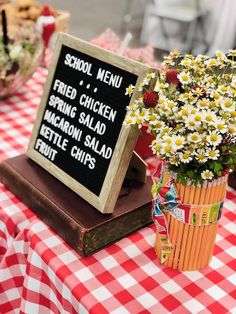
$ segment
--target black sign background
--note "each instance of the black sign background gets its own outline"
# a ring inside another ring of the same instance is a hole
[[[114,150],[126,113],[126,107],[130,101],[130,97],[125,94],[126,87],[131,84],[135,85],[137,80],[137,75],[133,74],[107,63],[63,45],[61,51],[45,108],[45,112],[48,109],[75,126],[81,129],[83,133],[81,142],[79,142],[48,122],[42,119],[39,129],[39,133],[42,124],[46,125],[59,134],[64,138],[69,140],[66,151],[64,151],[42,136],[38,133],[35,144],[39,138],[58,152],[55,157],[54,161],[49,160],[70,176],[72,177],[96,195],[99,196],[111,159],[106,159],[100,156],[90,148],[84,146],[83,141],[86,135],[88,134],[100,141],[101,144],[105,144]],[[117,111],[114,122],[110,121],[102,116],[79,104],[79,99],[83,93],[103,103]],[[52,94],[59,97],[67,103],[77,107],[77,112],[74,118],[69,117],[48,105],[48,100]],[[79,115],[82,111],[94,117],[94,120],[103,122],[106,126],[106,134],[100,135],[79,123],[78,120]],[[64,64],[65,57],[67,53],[92,64],[91,72],[94,76],[89,76]],[[96,159],[95,169],[91,169],[75,159],[70,154],[71,148],[75,145]],[[109,71],[114,75],[118,75],[123,77],[122,83],[120,87],[116,88],[96,79],[97,73],[99,68]],[[54,82],[57,79],[71,86],[77,90],[77,95],[73,101],[67,97],[57,93],[53,88]],[[83,85],[79,86],[82,79]],[[35,148],[40,154],[39,150]],[[96,93],[94,90],[97,88]],[[88,89],[88,83],[90,86]]]

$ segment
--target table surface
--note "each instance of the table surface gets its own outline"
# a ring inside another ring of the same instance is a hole
[[[236,280],[235,217],[236,192],[229,187],[219,228],[213,258],[209,267],[201,271],[187,272],[182,273],[176,270],[160,265],[155,255],[154,249],[155,229],[153,225],[144,228],[87,258],[82,258],[72,249],[4,186],[0,184],[0,313],[100,313],[133,313],[182,313],[236,313],[236,305],[235,301],[236,293],[235,286]],[[18,155],[25,152],[29,139],[47,73],[45,69],[39,68],[31,79],[13,96],[0,102],[0,160]],[[152,159],[149,163],[149,171],[153,168],[156,160]]]

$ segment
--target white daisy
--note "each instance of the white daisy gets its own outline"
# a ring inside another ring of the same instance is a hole
[[[202,141],[202,136],[197,132],[192,132],[194,133],[190,133],[187,137],[188,142],[191,143],[197,143]]]
[[[187,72],[182,72],[177,75],[177,76],[180,81],[183,85],[191,83],[191,81],[192,81],[189,73]]]
[[[154,88],[155,93],[156,92],[159,92],[163,90],[164,89],[168,88],[169,86],[169,84],[167,83],[163,83],[158,80],[157,80],[156,84]]]
[[[172,155],[169,160],[170,163],[176,165],[177,167],[180,163],[179,157],[175,155]]]
[[[215,127],[218,132],[223,134],[227,132],[227,126],[224,120],[222,119],[215,119],[214,124]]]
[[[135,86],[134,87],[131,83],[126,89],[125,95],[127,95],[131,96],[133,93]]]
[[[195,116],[191,115],[189,116],[184,119],[185,121],[186,126],[189,130],[194,131],[196,130],[198,125],[200,124],[196,122],[194,117]]]
[[[222,94],[224,95],[230,92],[230,87],[222,85],[219,85],[217,91]]]
[[[196,158],[198,162],[202,164],[206,162],[208,158],[207,159],[206,153],[204,149],[198,149],[195,153]]]
[[[222,139],[222,136],[219,134],[215,132],[210,132],[210,133],[207,137],[207,141],[208,145],[211,145],[216,146],[221,143]]]
[[[204,110],[203,112],[202,110],[203,116],[203,121],[210,125],[214,123],[214,122],[217,118],[216,114],[214,114],[216,113],[210,110]]]
[[[231,123],[228,127],[228,131],[231,136],[236,136],[236,126],[235,126],[232,124]]]
[[[143,81],[143,85],[149,85],[150,81],[150,78],[145,77]]]
[[[148,79],[152,79],[156,77],[156,73],[154,72],[150,73],[147,73],[146,76]]]
[[[212,148],[214,149],[210,149],[206,151],[206,153],[209,158],[209,159],[216,160],[217,160],[220,155],[220,151],[216,149]]]
[[[198,100],[196,104],[197,106],[198,107],[202,109],[207,109],[209,106],[210,101],[208,99],[204,98],[199,100]]]
[[[146,123],[147,121],[150,125],[154,125],[153,126],[157,124],[157,122],[159,122],[157,114],[153,113],[150,114],[149,113],[146,119]]]
[[[182,136],[173,136],[173,140],[172,142],[174,146],[175,150],[179,150],[179,149],[183,148],[183,147],[185,143],[185,138]]]
[[[214,176],[213,172],[209,170],[206,170],[202,172],[201,175],[202,179],[207,180],[211,180]]]
[[[180,153],[179,156],[179,157],[181,161],[181,162],[186,163],[188,163],[193,159],[191,155],[192,155],[190,152],[186,151],[184,153]]]
[[[224,98],[221,102],[221,108],[226,111],[233,111],[235,110],[235,106],[232,99],[230,98]]]

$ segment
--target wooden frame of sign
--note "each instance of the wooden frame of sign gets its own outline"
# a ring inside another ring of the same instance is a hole
[[[113,212],[133,151],[139,132],[134,128],[122,126],[126,113],[126,106],[137,97],[136,92],[131,97],[125,94],[125,88],[131,84],[138,87],[150,68],[138,62],[133,61],[104,50],[69,35],[61,33],[58,38],[52,63],[50,68],[27,153],[28,156],[102,213],[109,213]]]

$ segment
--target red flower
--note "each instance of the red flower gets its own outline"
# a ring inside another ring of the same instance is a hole
[[[158,99],[158,98],[157,94],[153,91],[148,91],[144,94],[143,99],[144,105],[149,108],[153,108],[156,107]]]
[[[180,82],[177,76],[178,75],[178,71],[174,69],[170,69],[172,70],[168,70],[166,74],[166,81],[169,85],[170,84],[178,86],[180,83]]]

